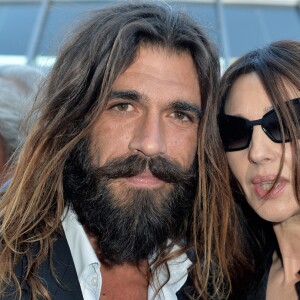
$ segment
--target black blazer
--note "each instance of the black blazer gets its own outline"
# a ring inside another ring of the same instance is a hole
[[[60,283],[58,283],[51,273],[50,268],[49,260],[44,261],[38,270],[38,276],[42,278],[50,295],[52,300],[83,300],[82,294],[76,271],[69,247],[64,235],[55,242],[53,250],[53,262],[55,271]],[[23,258],[17,265],[15,269],[18,278],[21,278],[26,269],[26,262]],[[7,291],[6,296],[0,298],[2,300],[17,300],[16,294],[12,295],[16,290],[11,286]],[[30,293],[27,285],[22,286],[22,300],[31,300]]]
[[[53,250],[53,262],[55,271],[59,280],[59,284],[53,276],[50,270],[49,260],[47,260],[39,267],[38,276],[46,283],[46,287],[50,295],[52,300],[83,300],[83,296],[81,290],[79,282],[74,264],[66,238],[64,235],[55,242]],[[26,270],[26,262],[24,258],[16,265],[15,272],[20,279]],[[178,300],[185,300],[189,299],[186,295],[184,291],[189,288],[191,282],[189,278],[184,286],[177,293]],[[18,300],[16,294],[14,294],[15,290],[12,286],[7,291],[6,295],[0,298],[2,300]],[[31,300],[30,292],[27,286],[22,286],[22,300]]]

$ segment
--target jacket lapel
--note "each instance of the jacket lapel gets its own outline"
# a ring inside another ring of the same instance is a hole
[[[55,243],[53,247],[53,264],[55,275],[52,274],[50,267],[50,262],[49,258],[41,264],[38,270],[38,274],[37,275],[45,286],[49,293],[52,300],[84,300],[82,294],[79,282],[74,264],[68,244],[64,233]],[[21,283],[27,267],[26,258],[22,258],[17,264],[14,270]],[[7,286],[5,296],[1,297],[1,300],[13,300],[17,299],[15,294],[16,288],[13,284],[12,286]],[[22,287],[22,300],[30,300],[31,296],[30,289],[25,283]]]
[[[41,266],[39,274],[47,284],[47,287],[52,299],[53,300],[59,299],[68,300],[83,300],[83,298],[80,286],[75,267],[68,244],[65,235],[63,235],[55,242],[53,250],[53,262],[55,274],[57,276],[57,280],[52,274],[50,268],[49,259]]]

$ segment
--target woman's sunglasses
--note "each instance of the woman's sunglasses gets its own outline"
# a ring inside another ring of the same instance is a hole
[[[218,121],[221,138],[226,152],[239,151],[248,148],[252,138],[253,126],[260,125],[265,133],[274,143],[291,142],[289,132],[283,122],[284,141],[280,129],[280,124],[274,109],[273,109],[265,114],[261,119],[250,121],[242,117],[232,116],[224,114],[219,114]],[[295,98],[297,99],[290,100],[286,102],[287,106],[293,108],[292,110],[299,121],[300,117],[300,98]],[[300,139],[300,133],[299,136]]]

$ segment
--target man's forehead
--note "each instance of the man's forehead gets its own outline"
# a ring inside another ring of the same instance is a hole
[[[138,61],[140,60],[144,60],[145,56],[151,55],[151,54],[155,56],[158,53],[165,56],[165,57],[169,57],[173,56],[182,57],[182,56],[189,57],[193,62],[194,67],[196,68],[196,66],[194,62],[191,54],[189,50],[183,49],[178,49],[165,46],[159,44],[143,43],[137,49],[133,57],[133,59],[131,63],[124,71],[126,71],[130,66],[134,64]]]
[[[179,94],[184,93],[197,93],[200,98],[200,90],[198,74],[192,57],[188,52],[180,52],[171,51],[165,48],[157,46],[144,46],[139,49],[135,58],[131,64],[120,74],[113,83],[113,89],[133,89],[137,86],[144,87],[152,86],[155,88],[160,89],[169,88],[169,94],[175,92]]]

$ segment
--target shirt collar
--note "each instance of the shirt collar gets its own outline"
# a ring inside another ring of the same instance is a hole
[[[167,263],[170,273],[170,277],[167,283],[161,289],[158,294],[156,292],[158,287],[165,283],[168,277],[168,273],[166,269],[163,265],[158,268],[155,273],[153,277],[153,281],[149,287],[148,292],[148,299],[152,300],[153,299],[157,300],[166,299],[170,300],[177,299],[176,293],[177,293],[187,280],[188,274],[188,270],[192,263],[191,261],[185,253],[173,259],[170,259]],[[180,249],[179,245],[175,245],[170,252],[173,252]]]
[[[66,209],[63,219],[62,224],[69,246],[77,273],[78,278],[81,278],[86,268],[95,263],[100,269],[100,263],[90,243],[82,225],[78,222],[76,213],[70,209]],[[188,273],[188,269],[192,264],[192,263],[185,253],[171,260],[170,259],[167,263],[170,273],[170,279],[157,294],[156,292],[157,288],[164,284],[168,276],[167,270],[164,266],[160,266],[156,271],[153,277],[153,281],[148,288],[148,300],[161,300],[166,299],[170,300],[177,299],[176,293],[177,293],[187,280]],[[172,249],[171,252],[178,250],[179,246],[175,245]]]
[[[62,224],[65,234],[71,253],[74,263],[78,277],[80,279],[85,269],[85,268],[91,265],[96,264],[100,267],[100,263],[84,230],[82,225],[78,221],[77,216],[74,211],[70,208],[65,210],[65,213],[63,219]]]

